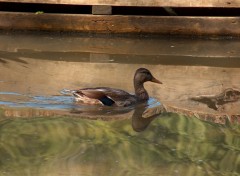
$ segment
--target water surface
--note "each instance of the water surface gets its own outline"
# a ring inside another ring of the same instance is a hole
[[[204,104],[189,101],[189,97],[204,94],[216,94],[229,87],[239,89],[240,66],[239,57],[239,40],[231,39],[202,39],[159,37],[134,37],[81,35],[22,33],[0,33],[0,171],[0,175],[43,175],[50,176],[69,175],[73,176],[112,175],[147,175],[151,176],[160,175],[182,176],[203,175],[223,176],[228,175],[240,175],[240,131],[238,123],[232,123],[226,120],[221,124],[217,124],[191,116],[182,115],[182,109],[187,109],[191,112],[199,112],[219,116],[239,114],[239,102],[227,104],[217,111],[209,108]],[[75,103],[72,96],[63,93],[62,89],[74,89],[88,87],[108,86],[123,89],[133,93],[132,80],[135,70],[140,67],[145,67],[151,70],[154,76],[163,82],[163,86],[149,83],[145,85],[151,98],[147,103],[125,108],[94,106],[83,105]],[[172,105],[179,108],[179,114],[166,112],[160,114],[162,105]]]

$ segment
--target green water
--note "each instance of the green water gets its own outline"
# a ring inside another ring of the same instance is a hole
[[[217,125],[203,122],[195,118],[186,117],[174,114],[165,114],[155,118],[143,132],[137,132],[132,129],[132,119],[112,121],[89,120],[67,117],[19,119],[4,119],[0,121],[0,175],[71,175],[75,176],[100,175],[172,175],[174,176],[181,175],[187,176],[198,175],[239,175],[240,171],[240,153],[239,149],[240,141],[240,128],[235,126],[230,127]]]

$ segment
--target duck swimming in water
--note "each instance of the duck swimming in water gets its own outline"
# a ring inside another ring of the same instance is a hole
[[[149,95],[144,87],[144,83],[148,81],[160,84],[162,84],[162,82],[161,82],[155,78],[154,77],[148,69],[144,68],[140,68],[136,70],[134,77],[134,81],[135,95],[129,94],[128,92],[118,89],[104,87],[88,88],[80,89],[73,91],[72,92],[75,98],[75,100],[86,104],[99,104],[109,106],[117,106],[124,107],[132,105],[137,103],[146,101],[149,99]]]

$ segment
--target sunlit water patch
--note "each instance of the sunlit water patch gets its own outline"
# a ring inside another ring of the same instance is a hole
[[[0,95],[14,95],[21,96],[21,94],[14,92],[0,92]]]
[[[8,105],[12,107],[29,107],[34,108],[53,109],[67,109],[72,108],[74,107],[73,98],[69,96],[38,96],[24,95],[19,93],[13,92],[0,92],[0,95],[12,95],[16,97],[11,101],[1,101],[1,98],[0,100],[0,104],[3,105]],[[30,101],[22,101],[26,96],[29,100]]]

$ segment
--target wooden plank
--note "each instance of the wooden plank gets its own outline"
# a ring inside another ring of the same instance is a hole
[[[195,1],[189,0],[149,0],[148,1],[142,0],[87,0],[37,0],[0,0],[0,2],[8,2],[29,3],[38,3],[43,4],[41,3],[48,4],[62,4],[83,5],[99,5],[120,6],[150,6],[171,7],[234,7],[240,7],[240,1],[238,0],[227,0],[229,1],[223,0],[199,0]]]
[[[109,15],[85,15],[63,14],[45,14],[23,13],[1,12],[0,15],[0,29],[11,30],[34,30],[57,31],[65,31],[86,32],[109,33],[133,33],[164,34],[191,35],[217,35],[240,36],[240,17],[184,17],[174,16],[170,17],[150,16],[131,16]]]

